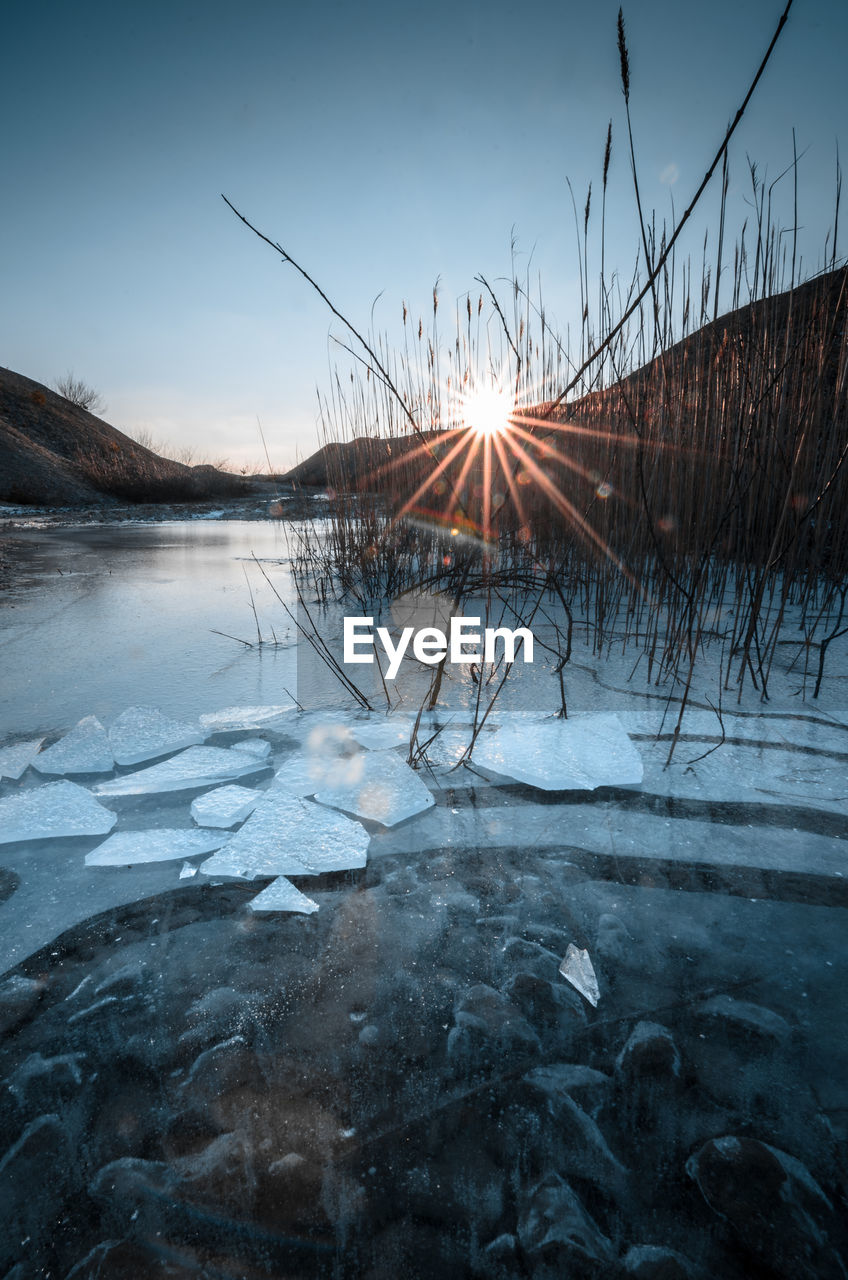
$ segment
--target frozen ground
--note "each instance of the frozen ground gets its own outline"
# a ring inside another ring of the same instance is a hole
[[[0,1050],[0,1119],[11,1143],[0,1167],[14,1229],[0,1262],[29,1274],[95,1275],[204,1274],[396,1275],[842,1277],[848,1125],[845,912],[848,901],[848,662],[835,646],[822,698],[813,702],[788,649],[766,705],[748,685],[739,703],[707,660],[699,666],[670,764],[681,689],[649,684],[629,653],[593,654],[580,633],[566,678],[569,722],[555,720],[559,686],[545,663],[507,683],[468,761],[453,768],[469,741],[477,690],[469,678],[446,682],[440,707],[421,724],[431,763],[405,776],[413,702],[385,714],[293,711],[258,649],[237,654],[231,675],[193,674],[193,644],[162,633],[165,655],[179,667],[157,686],[180,696],[155,699],[167,719],[185,721],[180,749],[56,783],[26,764],[41,735],[55,765],[119,740],[111,730],[138,696],[137,667],[107,671],[108,700],[85,678],[47,720],[48,698],[0,746],[0,802],[35,804],[46,787],[81,787],[102,814],[100,834],[10,842],[0,849],[0,969],[15,969],[0,991],[6,1037]],[[561,974],[562,959],[585,951],[599,983],[596,1010]],[[15,621],[0,643],[14,670],[25,649]],[[23,1193],[47,1168],[64,1170],[32,1204]],[[100,719],[62,749],[52,742],[91,714]],[[584,775],[558,776],[567,738]],[[230,812],[234,830],[198,824]]]

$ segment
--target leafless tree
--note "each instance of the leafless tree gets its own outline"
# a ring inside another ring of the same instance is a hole
[[[57,391],[73,404],[91,413],[99,415],[104,412],[106,405],[100,393],[94,388],[81,379],[75,377],[70,370],[65,376],[56,380],[55,386]]]

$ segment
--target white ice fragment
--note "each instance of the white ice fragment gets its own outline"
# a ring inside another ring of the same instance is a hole
[[[254,912],[274,912],[287,911],[308,914],[318,910],[318,904],[302,893],[284,877],[278,877],[248,904]]]
[[[271,751],[271,744],[264,739],[260,738],[243,739],[232,744],[232,749],[242,751],[261,759],[267,758]]]
[[[187,861],[184,862],[179,874],[179,879],[189,878],[194,877],[197,873],[198,868]]]
[[[84,718],[57,742],[36,756],[32,762],[35,769],[42,774],[89,774],[111,772],[115,762],[106,729],[94,715]]]
[[[596,1007],[600,998],[600,993],[595,972],[588,951],[584,949],[578,949],[574,944],[570,943],[559,969],[560,974],[581,994],[587,999],[592,1006]]]
[[[110,795],[151,794],[191,789],[226,782],[264,769],[264,763],[249,755],[226,748],[206,747],[191,747],[173,758],[150,767],[97,784],[94,789],[97,794]]]
[[[390,827],[433,806],[435,802],[432,794],[413,770],[393,751],[363,753],[352,758],[353,774],[341,783],[320,788],[315,797],[320,803],[350,812]]]
[[[44,738],[40,737],[20,741],[7,746],[0,748],[0,778],[19,779],[30,764],[41,746]]]
[[[327,767],[333,765],[336,761],[323,761],[319,758],[309,755],[304,752],[296,752],[284,761],[272,780],[270,790],[275,791],[282,791],[292,796],[301,797],[312,795],[321,783]]]
[[[229,785],[214,790],[196,798],[191,805],[191,815],[200,827],[228,828],[236,825],[248,817],[262,797],[262,793],[237,785]]]
[[[283,705],[229,707],[213,713],[208,713],[200,716],[200,724],[208,734],[266,727],[273,725],[288,713],[295,709],[294,703]]]
[[[109,736],[115,759],[119,765],[131,765],[144,762],[203,742],[206,735],[198,730],[197,726],[172,720],[157,709],[140,706],[134,706],[123,712],[110,727]]]
[[[547,790],[594,789],[601,786],[634,784],[642,781],[643,769],[641,758],[616,715],[605,713],[575,719],[535,721],[505,725],[492,734],[481,734],[475,747],[473,761],[478,765],[538,788]]]
[[[60,837],[104,835],[113,828],[117,820],[116,815],[99,803],[88,789],[68,781],[56,781],[0,799],[0,844]]]
[[[291,795],[303,797],[312,795],[320,788],[336,788],[355,784],[361,776],[365,754],[357,751],[353,754],[346,754],[329,749],[325,751],[311,749],[308,745],[306,750],[295,752],[285,760],[275,775],[271,785],[274,790],[282,790]]]
[[[230,837],[226,834],[190,829],[150,829],[134,831],[122,831],[113,835],[85,856],[85,866],[125,866],[138,864],[169,861],[209,853],[219,848]]]
[[[365,866],[369,835],[360,824],[342,815],[329,812],[318,805],[278,791],[268,791],[251,816],[229,842],[226,848],[201,865],[202,872],[209,876],[225,875],[249,878],[271,875],[301,875],[360,868]]]

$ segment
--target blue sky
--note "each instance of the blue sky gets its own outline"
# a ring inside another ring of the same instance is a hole
[[[569,177],[582,205],[589,180],[598,185],[607,120],[613,118],[614,141],[608,205],[608,262],[624,272],[632,267],[637,236],[624,135],[615,33],[617,1],[508,4],[431,3],[413,8],[387,4],[192,3],[8,2],[0,67],[5,179],[0,215],[0,363],[47,384],[69,369],[101,389],[113,424],[236,461],[259,457],[258,415],[276,467],[312,452],[317,443],[316,389],[328,383],[330,315],[304,282],[240,225],[219,197],[222,192],[308,269],[352,319],[366,327],[376,294],[375,324],[399,336],[402,299],[426,316],[436,276],[448,310],[482,272],[493,280],[509,273],[513,229],[522,265],[531,251],[549,309],[564,330],[579,312]],[[633,117],[644,202],[662,214],[685,207],[758,65],[783,6],[779,1],[630,0],[624,7],[631,56]],[[805,265],[818,268],[832,211],[836,139],[848,147],[844,52],[848,44],[848,5],[827,0],[796,0],[789,23],[732,150],[731,229],[744,218],[748,153],[771,178],[791,161],[793,125],[801,152],[799,220]],[[684,245],[699,259],[705,221],[699,221]],[[718,183],[705,196],[704,219],[715,227]]]

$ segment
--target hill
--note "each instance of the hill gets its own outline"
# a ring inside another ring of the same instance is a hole
[[[743,305],[685,336],[663,354],[622,378],[621,382],[559,406],[550,419],[527,427],[540,443],[555,440],[559,423],[615,422],[623,434],[629,433],[628,416],[635,409],[651,417],[650,398],[655,400],[657,384],[665,378],[664,403],[680,422],[690,419],[692,402],[717,421],[729,411],[731,390],[756,378],[757,386],[750,389],[752,399],[763,399],[790,381],[812,383],[819,412],[832,414],[839,399],[840,358],[848,308],[848,267],[819,276],[791,290]],[[380,490],[385,481],[385,464],[418,446],[420,439],[410,435],[387,441],[369,437],[326,444],[282,478],[303,486]],[[739,412],[750,413],[750,405],[738,404]],[[439,433],[427,432],[429,442],[437,441]],[[534,410],[543,415],[549,406],[541,404]],[[815,376],[810,378],[811,365],[816,364]],[[601,465],[598,458],[585,466]],[[703,391],[709,387],[706,405]]]
[[[11,370],[0,368],[0,502],[25,505],[80,506],[94,503],[200,501],[211,497],[236,495],[242,491],[241,479],[207,466],[190,467],[157,455],[98,417],[77,406],[55,391]]]

